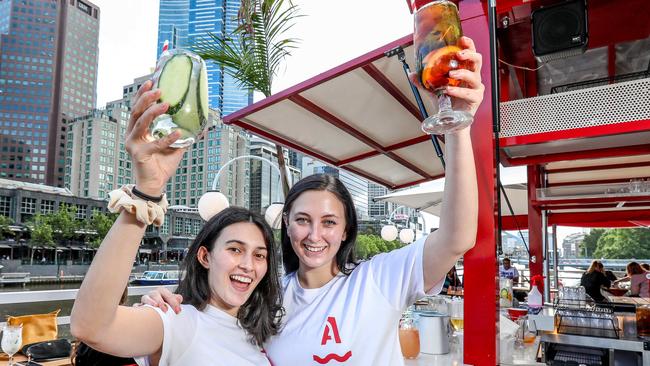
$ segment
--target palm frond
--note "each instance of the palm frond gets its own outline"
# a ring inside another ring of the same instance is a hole
[[[222,67],[223,71],[237,80],[240,87],[261,92],[266,96],[271,95],[271,88],[273,80],[283,60],[297,47],[299,40],[295,38],[286,38],[282,36],[294,26],[297,18],[301,17],[298,7],[290,0],[241,0],[237,21],[238,25],[234,31],[223,38],[211,33],[206,37],[200,40],[191,48],[204,59],[213,61]]]

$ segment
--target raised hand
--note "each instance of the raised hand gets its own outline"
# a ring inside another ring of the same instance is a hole
[[[177,131],[157,141],[148,133],[149,127],[155,118],[165,113],[169,106],[167,103],[156,103],[160,96],[160,90],[151,90],[153,82],[149,80],[142,85],[134,98],[131,116],[127,127],[126,148],[132,159],[134,176],[137,189],[148,195],[159,196],[162,192],[165,185],[176,169],[186,150],[169,147],[182,135]]]

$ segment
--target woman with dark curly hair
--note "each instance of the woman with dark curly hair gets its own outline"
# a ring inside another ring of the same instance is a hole
[[[261,347],[269,337],[277,333],[282,312],[278,265],[272,230],[261,215],[242,208],[231,207],[214,216],[205,224],[191,245],[184,263],[185,273],[176,291],[184,298],[181,313],[167,312],[147,306],[134,308],[119,306],[120,296],[129,279],[133,261],[148,224],[162,225],[167,203],[162,191],[170,177],[176,169],[185,151],[169,147],[180,135],[176,132],[161,140],[151,141],[146,131],[154,118],[164,113],[168,107],[166,103],[158,104],[159,90],[150,90],[152,82],[148,82],[138,91],[127,130],[126,148],[132,159],[136,185],[123,187],[110,193],[109,210],[121,213],[102,243],[81,286],[71,314],[71,333],[95,350],[122,357],[150,356],[138,359],[138,364],[181,365],[271,365]]]

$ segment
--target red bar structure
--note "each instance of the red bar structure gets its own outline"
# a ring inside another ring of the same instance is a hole
[[[496,257],[496,239],[495,202],[496,184],[495,147],[493,135],[492,114],[490,99],[492,84],[490,77],[491,67],[489,57],[489,34],[487,13],[468,19],[462,19],[463,32],[473,39],[478,52],[483,55],[482,79],[486,88],[483,103],[476,114],[472,130],[472,138],[477,170],[477,181],[479,189],[479,218],[476,246],[464,255],[464,299],[465,303],[464,358],[464,363],[479,366],[495,365],[498,361],[498,329],[498,311],[497,294],[498,275]],[[464,11],[464,7],[469,8],[480,5],[480,1],[462,1],[460,11],[463,18],[469,13]]]
[[[541,187],[541,168],[537,165],[529,165],[527,168],[528,184],[528,221],[527,219],[529,234],[529,268],[531,277],[537,275],[543,275],[543,263],[544,257],[542,237],[543,236],[541,211],[539,207],[532,204],[532,200],[536,198],[536,189]]]

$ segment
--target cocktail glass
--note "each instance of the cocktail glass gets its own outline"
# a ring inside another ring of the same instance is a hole
[[[195,53],[180,49],[175,49],[163,52],[157,63],[153,78],[155,87],[161,90],[159,102],[165,102],[169,104],[167,112],[156,119],[151,128],[151,135],[157,139],[163,138],[178,129],[181,133],[181,137],[171,147],[183,148],[191,145],[199,139],[207,126],[209,109],[208,100],[208,82],[205,62]]]
[[[13,358],[15,354],[19,351],[22,344],[22,324],[16,326],[8,325],[4,326],[3,333],[1,343],[1,347],[4,352],[9,356],[9,360],[8,365],[10,366],[14,365]]]
[[[450,304],[450,316],[452,327],[453,325],[454,330],[458,331],[464,329],[464,302],[459,299],[453,299]]]
[[[456,5],[452,2],[445,0],[438,0],[427,3],[423,1],[416,1],[416,8],[414,23],[414,41],[416,68],[419,80],[424,88],[434,93],[437,98],[438,112],[425,119],[422,124],[422,131],[431,134],[442,134],[461,129],[472,123],[473,117],[469,112],[460,110],[453,110],[451,99],[445,92],[445,86],[462,86],[462,82],[449,76],[449,72],[458,69],[467,69],[471,68],[471,62],[458,59],[457,54],[461,49],[458,43],[463,34]]]

